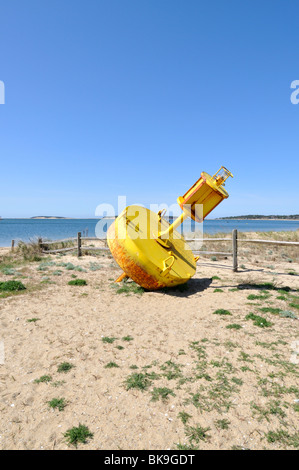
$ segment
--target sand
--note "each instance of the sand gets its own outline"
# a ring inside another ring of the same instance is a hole
[[[277,285],[298,289],[298,277],[287,274],[290,263],[275,263],[275,272],[265,267],[262,260],[234,274],[231,269],[231,259],[213,262],[208,259],[199,262],[197,272],[186,290],[172,290],[165,292],[146,292],[142,294],[118,294],[113,281],[121,272],[109,256],[84,256],[78,260],[75,256],[49,257],[55,264],[38,269],[39,262],[16,268],[27,290],[18,295],[0,299],[0,337],[5,353],[4,364],[0,365],[0,449],[70,449],[63,433],[80,423],[86,425],[93,434],[86,444],[79,444],[78,449],[160,450],[184,448],[217,449],[247,448],[254,449],[293,449],[298,441],[298,412],[294,406],[299,398],[297,364],[298,320],[260,312],[259,308],[270,306],[297,312],[289,306],[290,300],[276,299],[282,294],[272,289],[266,301],[247,300],[249,294],[261,294],[256,288],[235,290],[239,284],[273,282]],[[127,379],[135,373],[144,374],[148,381],[148,389],[127,388]],[[245,318],[252,311],[273,323],[271,327],[261,328]],[[54,398],[65,398],[66,406],[63,411],[51,408],[48,402]],[[68,286],[73,275],[86,280],[87,286]],[[66,361],[74,366],[68,373],[58,373],[58,365]],[[56,264],[69,262],[86,270],[81,273]],[[282,429],[289,436],[277,438],[268,434]],[[52,377],[49,383],[35,383],[44,374]],[[232,315],[218,315],[212,313],[219,308],[228,310]],[[166,399],[152,399],[159,396],[159,389],[166,393]],[[241,329],[226,329],[230,324],[239,324]],[[13,278],[0,273],[0,281]],[[299,273],[299,265],[293,263],[291,267]],[[103,342],[106,337],[114,339],[111,343]],[[110,362],[119,367],[106,367]],[[53,275],[59,269],[62,275]]]

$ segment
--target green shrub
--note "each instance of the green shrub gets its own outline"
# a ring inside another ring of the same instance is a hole
[[[213,314],[222,315],[232,315],[230,311],[223,309],[217,309],[217,310],[213,312]]]
[[[260,316],[251,313],[246,316],[246,320],[250,320],[249,319],[253,320],[254,324],[254,325],[258,326],[262,328],[267,327],[269,327],[273,325],[272,323],[268,321],[264,318]]]
[[[229,329],[235,329],[237,330],[242,329],[242,326],[238,324],[229,324],[231,325],[227,325],[226,328]]]
[[[127,390],[134,389],[145,390],[150,386],[151,382],[148,376],[148,374],[138,373],[133,373],[127,377],[125,382],[126,388]]]
[[[78,443],[86,443],[88,438],[92,438],[94,436],[93,435],[87,427],[81,424],[80,423],[78,427],[74,427],[68,430],[64,435],[68,443],[77,447]]]
[[[27,288],[19,281],[6,281],[4,282],[0,282],[0,291],[19,291],[24,290]]]
[[[80,279],[75,279],[70,281],[69,280],[68,285],[75,286],[86,286],[87,284],[86,280]]]
[[[48,402],[48,403],[50,407],[54,409],[57,408],[58,408],[59,411],[63,411],[66,406],[66,402],[64,398],[55,398]]]
[[[61,372],[65,373],[69,371],[74,367],[76,367],[72,364],[67,362],[64,362],[62,363],[58,366],[57,372],[58,371],[60,374]]]

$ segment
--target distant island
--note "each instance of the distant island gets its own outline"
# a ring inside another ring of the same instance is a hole
[[[260,220],[258,219],[265,220],[263,219],[278,220],[282,219],[285,220],[299,220],[299,214],[294,214],[296,215],[248,215],[238,216],[220,217],[215,220],[231,219],[235,219],[254,220]]]
[[[68,217],[52,216],[34,216],[36,217],[31,217],[31,219],[69,219]]]

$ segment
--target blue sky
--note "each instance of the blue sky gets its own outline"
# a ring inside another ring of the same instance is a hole
[[[299,79],[298,54],[299,32],[299,2],[290,0],[220,0],[212,1],[186,0],[0,0],[0,79],[5,85],[5,104],[0,106],[0,156],[1,160],[0,215],[4,217],[29,217],[37,215],[52,215],[78,217],[94,217],[97,205],[104,203],[117,204],[117,195],[126,195],[128,204],[174,203],[199,177],[202,170],[215,173],[222,164],[236,176],[225,185],[230,195],[209,217],[248,214],[298,214],[298,192],[299,106],[291,103],[291,82]]]

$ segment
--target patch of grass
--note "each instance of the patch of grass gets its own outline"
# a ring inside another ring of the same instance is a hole
[[[278,296],[277,295],[277,300],[287,301],[288,300],[286,296],[282,295]]]
[[[75,367],[73,364],[66,362],[61,363],[58,367],[57,372],[62,373],[66,373],[70,371],[71,369]]]
[[[242,384],[243,386],[243,380],[236,377],[234,377],[230,380],[237,385],[241,386]]]
[[[87,284],[86,280],[80,279],[75,279],[70,281],[69,280],[68,285],[75,286],[86,286]]]
[[[247,299],[250,300],[267,300],[269,297],[269,295],[261,295],[251,294],[247,296]]]
[[[175,444],[177,449],[180,450],[199,450],[199,447],[195,446],[190,444],[191,445],[185,444],[177,443]]]
[[[52,381],[52,376],[48,375],[44,375],[39,378],[40,379],[35,379],[34,383],[48,383]]]
[[[149,378],[148,374],[139,373],[135,372],[137,373],[133,373],[127,377],[125,381],[126,389],[128,390],[133,389],[137,389],[143,391],[147,389],[151,385],[151,381]]]
[[[95,262],[90,262],[89,267],[90,271],[96,271],[101,269],[102,267],[103,266]]]
[[[282,429],[278,429],[277,431],[269,431],[269,432],[265,434],[266,440],[267,438],[268,443],[275,443],[277,442],[282,445],[289,446],[296,448],[298,448],[299,446],[299,432],[297,432],[292,435],[290,434],[286,431]]]
[[[201,360],[206,358],[207,357],[206,348],[205,346],[199,344],[199,341],[194,341],[190,343],[190,349],[194,350],[197,354],[198,360]],[[203,339],[202,342],[204,342]]]
[[[245,351],[240,351],[239,359],[237,359],[241,361],[253,363],[253,361],[254,360],[250,359],[250,355],[244,352]]]
[[[22,256],[24,260],[31,262],[41,261],[42,257],[41,258],[42,253],[41,252],[42,248],[40,244],[39,244],[37,240],[32,240],[27,243],[21,242],[18,243],[17,250],[16,249],[17,254]]]
[[[59,411],[63,411],[67,404],[64,398],[55,398],[48,402],[50,408],[54,408],[52,409],[58,408]]]
[[[60,270],[56,270],[52,272],[52,275],[56,276],[60,276],[64,273]]]
[[[0,291],[9,292],[25,290],[26,288],[20,281],[16,281],[12,280],[10,281],[8,281],[0,282]]]
[[[219,276],[215,275],[214,277],[213,275],[211,279],[214,280],[221,280],[221,278]]]
[[[183,375],[181,369],[182,369],[182,365],[176,363],[170,360],[169,360],[160,366],[160,368],[163,372],[163,376],[167,378],[167,380],[175,380],[181,378]]]
[[[298,318],[293,312],[289,311],[281,311],[280,313],[280,317],[283,318],[285,318],[298,319]]]
[[[222,315],[232,315],[230,311],[223,309],[218,309],[214,311],[213,314]]]
[[[216,290],[215,288],[213,292],[215,293],[219,292],[221,292],[219,293],[224,292],[221,288],[216,288]]]
[[[231,351],[232,351],[239,346],[237,343],[233,343],[233,342],[229,340],[224,342],[225,347],[229,349]]]
[[[34,322],[34,323],[40,320],[39,318],[30,318],[32,319],[28,319],[27,322],[32,323],[30,322]]]
[[[271,416],[275,415],[281,419],[286,417],[286,412],[282,409],[280,401],[274,400],[272,400],[268,403],[267,404],[265,408],[264,408],[252,402],[250,404],[253,411],[253,416],[257,416],[258,421],[263,421],[261,420],[265,419],[269,422],[270,422]]]
[[[106,364],[105,367],[106,368],[119,368],[119,366],[114,362],[110,362]]]
[[[134,338],[129,335],[124,337],[123,336],[122,340],[125,341],[129,342],[133,340]]]
[[[181,419],[182,423],[185,424],[188,422],[188,421],[192,416],[187,413],[188,412],[183,411],[178,413],[178,418]]]
[[[102,342],[106,343],[111,344],[117,340],[117,338],[113,337],[102,337]]]
[[[56,388],[65,384],[65,381],[56,381],[50,384],[52,385],[52,386]]]
[[[258,385],[261,386],[261,392],[262,396],[267,397],[272,397],[279,398],[283,396],[284,395],[293,394],[297,396],[299,392],[298,388],[293,386],[289,387],[287,387],[271,380],[271,382],[270,383],[267,379],[263,379],[258,381]],[[293,364],[290,365],[293,366]]]
[[[14,275],[16,274],[16,270],[12,268],[4,267],[0,269],[1,272],[5,275]]]
[[[238,330],[242,329],[242,326],[238,324],[229,324],[231,325],[227,325],[226,328],[229,329],[233,329]]]
[[[56,265],[59,266],[63,267],[67,270],[71,271],[86,272],[88,272],[80,266],[76,266],[71,263],[60,263]]]
[[[216,420],[214,423],[216,428],[218,429],[227,430],[229,428],[230,422],[229,420],[225,419],[219,419],[221,420]]]
[[[86,443],[88,439],[93,438],[93,433],[91,433],[87,426],[81,424],[80,423],[78,427],[74,427],[66,431],[64,435],[69,445],[74,445],[76,448],[79,443]]]
[[[151,391],[152,397],[151,401],[157,401],[160,399],[163,401],[167,401],[170,395],[175,396],[175,393],[170,389],[166,387],[156,388],[155,386],[152,392]]]
[[[210,429],[209,427],[205,428],[201,426],[197,426],[191,427],[193,426],[187,426],[185,432],[191,444],[194,440],[197,444],[200,441],[206,441],[210,436],[211,435],[207,434]]]
[[[124,293],[128,295],[132,294],[130,293],[142,295],[144,292],[145,291],[143,287],[139,286],[139,285],[132,281],[123,281],[122,286],[120,287],[116,290],[116,294],[120,294]]]
[[[246,317],[245,316],[246,320],[253,320],[254,324],[255,325],[262,328],[267,327],[271,327],[273,324],[265,319],[266,318],[253,314],[255,313],[250,313]]]
[[[276,315],[278,315],[281,311],[282,310],[278,308],[268,307],[262,307],[264,308],[259,308],[259,312],[260,311],[264,313],[270,313]]]

